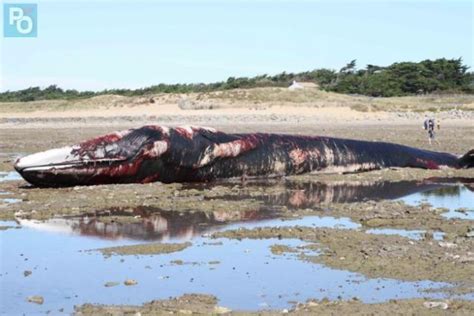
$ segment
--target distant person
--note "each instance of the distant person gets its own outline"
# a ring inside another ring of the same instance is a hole
[[[437,143],[439,146],[439,142],[435,139],[435,130],[436,122],[434,118],[429,118],[426,116],[425,115],[424,128],[426,131],[427,129],[429,143],[431,146],[433,141]],[[438,121],[437,128],[440,129],[440,125]]]

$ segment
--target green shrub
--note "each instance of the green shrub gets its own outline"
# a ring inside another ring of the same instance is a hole
[[[401,96],[436,92],[441,93],[474,93],[474,72],[468,72],[468,67],[463,64],[461,59],[448,59],[442,58],[434,60],[425,60],[421,62],[400,62],[385,67],[373,65],[367,65],[365,69],[356,69],[356,60],[351,61],[337,72],[330,69],[318,69],[294,74],[285,72],[271,76],[265,74],[250,78],[244,77],[237,78],[229,77],[226,81],[206,84],[202,83],[188,84],[161,84],[139,89],[115,89],[96,92],[90,91],[64,90],[54,85],[45,88],[33,87],[17,91],[9,91],[0,93],[0,102],[64,99],[78,99],[107,94],[112,94],[126,96],[141,96],[162,93],[187,93],[196,92],[200,93],[241,88],[270,87],[286,87],[294,80],[315,82],[324,90],[348,94],[358,94],[379,97]]]

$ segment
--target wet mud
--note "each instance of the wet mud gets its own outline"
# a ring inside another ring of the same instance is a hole
[[[85,304],[75,308],[76,315],[96,315],[101,314],[116,315],[131,314],[152,315],[171,314],[184,315],[188,314],[199,315],[218,315],[222,314],[231,315],[279,315],[283,314],[296,315],[375,315],[470,315],[474,312],[474,303],[470,301],[451,300],[439,301],[431,301],[419,299],[405,300],[391,300],[385,303],[371,304],[365,304],[357,300],[344,301],[312,300],[304,303],[296,304],[293,308],[276,311],[263,310],[258,312],[234,311],[225,307],[219,306],[217,298],[209,295],[189,294],[167,300],[157,300],[138,306],[114,306]]]

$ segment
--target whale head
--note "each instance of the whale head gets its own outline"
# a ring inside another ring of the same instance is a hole
[[[159,157],[167,151],[169,146],[167,138],[167,128],[158,126],[147,126],[140,128],[116,132],[88,140],[75,145],[58,148],[32,154],[18,159],[14,164],[15,170],[27,181],[35,186],[50,187],[116,183],[143,182],[157,181],[159,175],[149,171],[160,164]],[[147,168],[147,173],[141,170]]]

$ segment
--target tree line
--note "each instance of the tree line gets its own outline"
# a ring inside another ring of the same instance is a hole
[[[327,69],[323,68],[305,72],[295,73],[282,73],[274,75],[261,75],[253,77],[230,77],[225,81],[213,83],[179,84],[161,84],[139,89],[112,89],[95,92],[91,91],[64,90],[54,84],[44,89],[36,87],[15,91],[7,91],[0,94],[0,102],[48,100],[61,99],[78,99],[107,94],[112,94],[126,96],[144,96],[159,93],[174,93],[207,92],[240,88],[271,87],[287,87],[293,80],[317,83],[322,90],[348,94],[356,94],[377,97],[403,96],[430,93],[474,93],[474,72],[468,72],[469,67],[463,64],[462,59],[442,59],[426,60],[419,62],[400,62],[385,66],[368,65],[363,69],[357,69],[356,60],[353,60],[339,70]]]

